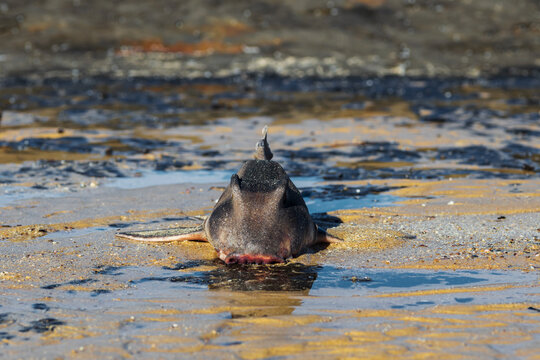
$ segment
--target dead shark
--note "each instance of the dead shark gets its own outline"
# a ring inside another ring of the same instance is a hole
[[[236,174],[232,175],[230,183],[224,191],[210,214],[201,225],[196,227],[159,230],[120,232],[115,235],[121,238],[149,242],[164,242],[189,240],[208,241],[217,251],[220,259],[228,264],[237,263],[251,263],[264,264],[285,262],[288,258],[298,256],[308,248],[318,243],[337,242],[341,240],[329,235],[315,224],[299,191],[279,163],[271,160],[273,156],[267,140],[267,128],[265,125],[262,138],[256,145],[254,160],[246,161]]]

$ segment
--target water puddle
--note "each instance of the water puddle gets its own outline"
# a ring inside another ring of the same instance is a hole
[[[123,189],[137,189],[152,186],[179,184],[191,183],[192,184],[217,184],[230,181],[230,177],[235,173],[233,171],[217,170],[201,170],[179,171],[163,171],[141,170],[138,177],[127,177],[114,179],[106,184],[105,186]]]
[[[237,171],[229,170],[200,170],[178,171],[163,171],[141,170],[137,177],[126,177],[113,179],[105,184],[105,186],[123,189],[133,189],[142,188],[150,186],[180,184],[184,183],[203,184],[210,184],[229,183],[231,176]],[[295,185],[299,188],[309,187],[324,181],[321,177],[309,176],[307,177],[293,177],[291,178]]]
[[[292,181],[303,194],[307,207],[311,213],[332,211],[342,209],[356,209],[366,207],[378,207],[391,206],[405,198],[382,193],[390,188],[374,189],[368,186],[347,188],[344,192],[343,187],[335,186],[327,186],[323,178],[312,176],[306,177],[291,177]],[[199,185],[214,184],[224,186],[229,182],[234,171],[220,170],[161,171],[140,170],[135,177],[121,177],[108,180],[104,183],[105,187],[124,189],[142,189],[146,187],[180,184],[195,184]],[[43,191],[29,187],[23,187],[3,186],[4,195],[0,199],[0,206],[5,206],[22,201],[42,198],[59,197],[74,193],[67,189],[63,191]]]
[[[38,198],[55,198],[65,196],[68,192],[59,192],[47,191],[45,192],[39,189],[35,189],[26,187],[0,186],[0,191],[2,192],[2,196],[0,196],[0,207],[7,206],[18,202],[30,200]]]
[[[318,198],[319,199],[306,199],[306,204],[311,214],[312,213],[320,213],[338,210],[378,207],[392,206],[396,206],[396,202],[403,200],[405,198],[387,194],[368,194],[356,197],[341,199],[332,199],[326,200]]]
[[[159,292],[197,290],[294,292],[298,291],[315,298],[307,301],[314,301],[323,304],[328,301],[341,303],[340,309],[358,305],[358,300],[354,297],[362,297],[362,307],[381,309],[399,306],[410,306],[411,298],[422,300],[429,299],[429,302],[413,305],[440,305],[464,302],[462,294],[470,295],[467,301],[476,304],[498,301],[521,301],[531,289],[513,287],[517,285],[532,284],[537,280],[537,274],[514,271],[490,271],[486,270],[438,271],[390,269],[350,269],[331,266],[310,266],[299,263],[289,263],[284,265],[262,266],[228,266],[216,261],[195,261],[179,264],[174,267],[165,267],[163,271],[153,271],[151,276],[142,276],[137,279],[129,276],[142,270],[126,268],[117,273],[130,278],[129,282],[134,284],[141,293],[152,293],[159,296]],[[467,292],[467,287],[480,289],[472,294]],[[490,292],[489,288],[503,286],[499,291]],[[508,292],[501,291],[507,285]],[[211,268],[207,270],[197,271],[201,268]]]
[[[382,193],[390,188],[374,189],[368,187],[347,188],[344,192],[343,187],[335,186],[327,186],[323,178],[314,176],[291,177],[292,181],[302,193],[310,213],[325,212],[343,209],[356,209],[366,207],[378,207],[391,206],[405,198]],[[235,171],[215,170],[163,171],[146,170],[139,172],[140,176],[135,177],[115,178],[104,186],[125,189],[137,189],[152,186],[180,184],[192,183],[197,184],[207,184],[226,185]]]
[[[298,311],[312,311],[316,309],[352,309],[361,304],[362,308],[381,309],[444,305],[460,303],[481,304],[499,302],[519,302],[529,298],[530,288],[537,280],[537,274],[514,271],[465,270],[451,271],[430,271],[416,270],[360,268],[349,269],[331,266],[311,266],[295,263],[268,266],[246,265],[226,265],[217,260],[191,260],[172,267],[118,266],[101,265],[94,268],[92,276],[44,284],[29,297],[24,290],[4,290],[11,295],[2,300],[2,311],[16,312],[24,311],[25,302],[33,298],[46,297],[54,299],[55,307],[73,307],[79,300],[94,303],[99,309],[98,302],[116,299],[124,303],[124,307],[128,310],[131,302],[155,299],[189,298],[194,308],[206,303],[213,292],[228,293],[234,297],[236,292],[252,292],[257,296],[264,296],[264,292],[278,296],[300,296],[304,299],[298,307]],[[111,283],[125,284],[121,287],[111,288]],[[20,301],[13,301],[17,293],[21,296]],[[84,311],[91,313],[93,306]]]

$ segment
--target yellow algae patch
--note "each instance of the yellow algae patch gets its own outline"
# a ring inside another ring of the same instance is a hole
[[[405,356],[408,352],[406,347],[387,343],[385,344],[367,344],[363,346],[354,346],[359,344],[351,344],[347,347],[341,346],[328,349],[327,353],[332,356],[326,358],[335,359],[336,357],[341,360],[364,360],[393,359]],[[318,358],[318,352],[313,356]]]
[[[411,196],[434,195],[438,192],[443,192],[449,190],[453,190],[464,193],[467,192],[473,192],[480,196],[483,195],[492,195],[494,189],[498,189],[504,193],[509,193],[504,188],[509,186],[518,184],[526,187],[534,192],[538,192],[538,184],[540,184],[540,180],[534,179],[514,179],[516,181],[500,179],[457,179],[435,180],[388,179],[372,179],[368,180],[342,181],[338,183],[349,185],[365,185],[369,184],[390,186],[400,188],[392,191],[395,195]]]
[[[478,292],[482,292],[499,291],[514,288],[528,287],[530,285],[501,285],[499,286],[470,287],[464,288],[438,289],[430,290],[422,290],[410,292],[404,292],[384,294],[374,295],[370,297],[384,298],[389,297],[396,297],[419,296],[425,296],[441,294],[459,293]]]
[[[140,312],[141,314],[145,314],[164,315],[174,315],[183,314],[186,312],[175,309],[152,309],[150,310],[145,310]]]
[[[398,117],[402,117],[410,119],[418,119],[418,118],[417,114],[413,111],[411,109],[410,103],[406,101],[389,101],[388,108],[390,109],[390,113],[395,116]],[[383,103],[385,102],[381,102],[379,103]]]
[[[444,338],[463,337],[467,337],[469,333],[463,332],[431,332],[428,334],[424,334],[423,337],[434,338]]]
[[[364,309],[360,309],[353,312],[339,312],[342,313],[347,313],[354,314],[354,316],[365,317],[388,317],[399,316],[404,311],[390,310],[384,310]]]
[[[441,326],[441,329],[448,329],[452,330],[459,329],[471,329],[494,328],[502,328],[506,327],[511,323],[499,321],[478,321],[478,319],[474,319],[473,321],[470,321],[466,324],[457,324]]]
[[[340,167],[344,167],[356,169],[356,168],[373,169],[393,168],[406,167],[411,167],[415,164],[411,162],[400,161],[402,162],[388,162],[366,161],[361,161],[349,162],[337,161],[336,166]]]
[[[43,236],[49,233],[60,231],[75,229],[79,229],[106,225],[121,221],[139,221],[161,217],[179,213],[178,209],[168,209],[164,210],[150,212],[144,211],[128,211],[129,215],[122,215],[97,218],[91,218],[62,223],[52,224],[21,225],[17,226],[0,228],[0,239],[6,239],[12,241],[23,241]],[[195,211],[184,213],[187,215],[201,215],[204,211]]]
[[[142,317],[138,318],[139,321],[152,322],[172,322],[179,321],[179,318],[177,317]]]
[[[302,129],[285,129],[285,135],[290,136],[301,136],[304,134],[304,130]],[[271,133],[272,131],[270,130],[269,132]]]
[[[23,226],[16,226],[12,227],[0,228],[0,239],[6,239],[12,241],[22,241],[31,239],[39,237],[46,235],[51,232],[70,229],[70,227],[66,225],[61,228],[59,226],[43,225],[27,225]]]
[[[172,244],[169,246],[176,246],[181,245],[185,250],[186,255],[192,259],[205,260],[210,260],[216,258],[216,252],[214,248],[207,242],[197,241],[185,241]],[[151,264],[161,266],[167,265],[172,266],[177,263],[177,258],[173,256],[166,259],[158,259],[151,262]],[[157,246],[163,246],[161,245],[154,245]]]
[[[300,336],[293,339],[296,343],[280,341],[276,344],[251,348],[249,345],[240,347],[240,356],[244,359],[256,359],[283,356],[293,356],[301,353],[303,358],[309,358],[332,359],[337,358],[341,359],[356,358],[368,359],[372,358],[375,359],[387,356],[402,354],[406,352],[406,348],[398,345],[383,343],[380,341],[391,340],[373,332],[372,336],[361,336],[357,339],[353,336],[325,337],[321,337],[317,339],[306,339]],[[379,344],[374,348],[373,343]]]
[[[510,268],[519,269],[523,271],[531,271],[531,265],[540,262],[524,253],[518,255],[502,257],[494,256],[459,259],[435,259],[429,262],[422,260],[415,262],[409,262],[389,267],[404,269],[415,269],[438,270],[444,269],[449,270],[478,269],[506,269]]]
[[[280,305],[270,306],[272,305],[264,306],[258,306],[254,304],[250,305],[247,304],[243,305],[234,306],[236,305],[215,307],[204,309],[189,310],[186,313],[192,314],[209,314],[230,313],[235,318],[262,318],[274,316],[289,315],[295,310],[293,306]],[[235,324],[241,324],[240,322]]]
[[[245,323],[254,324],[260,326],[268,326],[273,328],[282,327],[286,327],[299,326],[319,322],[327,322],[332,319],[329,317],[323,317],[315,315],[304,315],[306,316],[281,317],[273,317],[244,318],[236,320],[240,323]]]
[[[381,217],[384,216],[396,216],[394,210],[396,208],[386,208],[389,210],[385,210],[376,208],[371,208],[369,209],[356,209],[338,210],[329,212],[327,213],[337,217],[346,224],[351,223],[355,223],[376,222],[380,219],[375,216]],[[332,231],[334,228],[328,230]]]
[[[463,342],[453,340],[449,340],[431,339],[421,338],[423,339],[411,339],[406,342],[411,344],[422,345],[420,346],[436,349],[450,349],[456,347],[462,346]],[[454,358],[462,358],[462,356],[458,355],[454,355]]]
[[[231,127],[217,126],[213,127],[211,129],[212,134],[213,133],[230,133],[234,130]]]
[[[185,140],[190,142],[193,144],[200,144],[204,142],[200,136],[193,135],[179,134],[172,131],[163,132],[162,130],[157,130],[146,128],[138,127],[134,129],[132,134],[134,137],[147,139],[170,140]]]
[[[392,193],[399,196],[437,196],[446,195],[468,197],[474,197],[493,196],[494,192],[508,193],[508,188],[509,182],[498,180],[453,179],[455,180],[427,181],[400,181],[394,186],[405,186],[404,188],[396,189]],[[532,185],[535,183],[540,184],[540,181],[530,180],[532,181],[521,181],[515,182],[520,184],[529,183]]]
[[[203,169],[203,166],[201,164],[197,163],[192,163],[194,164],[186,165],[182,166],[181,169],[184,170],[188,171],[191,170],[198,170]]]
[[[521,311],[526,309],[531,306],[536,307],[540,306],[540,304],[520,303],[511,303],[509,304],[496,304],[474,305],[450,305],[435,307],[431,310],[433,313],[446,314],[456,314],[467,315],[474,314],[487,311],[491,312],[496,311]]]
[[[135,338],[139,339],[140,342],[146,344],[150,344],[154,343],[155,344],[159,343],[160,344],[189,343],[193,343],[193,339],[187,338],[171,335],[134,335]]]
[[[353,335],[349,335],[332,338],[321,338],[320,340],[308,342],[308,349],[316,353],[328,351],[334,353],[343,353],[352,350],[356,352],[360,349],[367,349],[364,345],[373,346],[374,342],[380,342],[390,340],[390,338],[386,338],[382,333],[378,337],[375,332],[370,336],[365,335],[356,337]],[[350,333],[366,333],[368,332],[354,331]],[[356,347],[363,345],[365,347]]]
[[[133,357],[128,351],[124,350],[121,346],[117,347],[109,346],[96,345],[89,343],[84,346],[70,352],[68,358],[73,359],[78,359],[82,358],[85,359],[108,358],[114,358],[129,359]]]
[[[248,311],[246,312],[257,310],[259,309],[259,307],[253,306],[252,307],[246,306],[220,306],[216,307],[212,307],[204,309],[199,309],[189,310],[185,313],[194,314],[217,314],[226,312],[243,311]]]
[[[89,331],[84,328],[66,325],[56,326],[53,331],[49,331],[44,334],[42,338],[47,344],[52,344],[57,343],[62,340],[69,339],[82,339],[82,338],[98,336],[98,333],[93,332]]]
[[[0,281],[9,280],[9,281],[18,280],[24,279],[25,278],[21,275],[17,273],[1,271],[0,274]]]
[[[63,214],[70,213],[74,212],[70,210],[63,210],[61,211],[57,211],[44,215],[43,214],[43,218],[47,218],[58,215]]]
[[[342,248],[347,249],[374,250],[383,250],[402,245],[406,238],[406,234],[396,231],[384,229],[372,228],[368,228],[363,226],[347,224],[348,225],[342,225],[328,230],[328,233],[345,241],[331,244],[336,249]]]
[[[63,285],[62,288],[62,290],[69,291],[88,292],[95,290],[95,288],[77,285]]]
[[[411,316],[407,316],[399,317],[398,320],[409,322],[424,324],[440,324],[445,322],[445,319],[439,318],[430,317],[415,315],[409,315]]]
[[[391,337],[384,334],[380,332],[372,331],[349,331],[351,332],[346,332],[345,335],[350,337],[354,342],[378,342],[387,341],[391,339]]]
[[[484,180],[464,179],[442,180],[438,181],[398,180],[387,180],[357,181],[338,182],[343,185],[382,185],[396,188],[388,192],[389,194],[406,198],[410,198],[397,203],[405,206],[399,206],[383,208],[368,208],[352,210],[339,210],[331,213],[346,222],[364,220],[366,216],[385,215],[398,215],[417,216],[436,215],[440,216],[449,215],[504,215],[540,212],[540,180],[518,180],[514,181],[490,179]],[[519,184],[519,192],[515,193],[515,187]]]
[[[88,153],[78,153],[63,151],[41,150],[34,150],[30,149],[26,150],[15,150],[8,148],[0,148],[0,164],[17,163],[21,163],[26,161],[45,160],[64,160],[68,161],[77,160],[96,160],[109,159],[111,157]]]
[[[8,130],[3,130],[0,134],[0,139],[16,142],[28,138],[37,138],[52,139],[56,139],[64,137],[70,137],[76,135],[76,131],[71,129],[64,129],[60,133],[57,128],[43,128],[31,127],[33,128],[28,128]]]
[[[153,343],[155,344],[150,344],[150,348],[141,349],[141,351],[146,352],[174,353],[198,353],[204,350],[216,350],[223,349],[223,347],[218,345],[203,344],[197,345],[188,346],[177,348],[159,348],[157,344]]]
[[[471,165],[467,165],[451,162],[450,163],[438,164],[430,164],[429,166],[421,164],[415,164],[414,169],[426,171],[427,170],[448,170],[449,174],[445,177],[457,178],[467,176],[462,174],[458,174],[452,175],[451,172],[454,171],[466,170],[467,171],[480,171],[488,173],[495,173],[512,174],[525,175],[525,176],[534,174],[533,172],[526,170],[521,169],[499,168],[490,168],[481,166]]]
[[[218,267],[215,266],[207,265],[199,265],[201,266],[192,267],[184,269],[180,269],[176,271],[183,272],[191,273],[194,272],[206,272],[214,270]]]
[[[385,334],[393,338],[400,337],[404,337],[415,336],[421,331],[419,327],[415,326],[411,326],[409,327],[399,328],[387,330]]]
[[[246,359],[262,359],[266,358],[290,355],[296,354],[304,351],[308,347],[308,343],[292,343],[290,344],[282,345],[265,348],[257,348],[246,350],[241,351],[240,354],[241,358]]]

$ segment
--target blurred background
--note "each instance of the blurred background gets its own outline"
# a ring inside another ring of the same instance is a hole
[[[540,2],[536,0],[299,0],[220,1],[208,0],[106,1],[102,0],[0,0],[0,76],[27,75],[37,76],[88,75],[193,77],[229,76],[242,72],[268,72],[294,76],[338,76],[371,74],[426,75],[453,75],[473,77],[511,71],[527,74],[532,68],[540,66]]]
[[[43,189],[54,189],[60,183],[71,188],[82,182],[136,175],[140,169],[156,170],[233,169],[252,155],[254,142],[264,124],[270,124],[271,143],[278,160],[295,176],[322,176],[326,179],[477,177],[531,177],[540,173],[539,123],[540,115],[540,2],[536,0],[365,0],[231,1],[197,0],[176,1],[0,0],[0,165],[0,181],[11,182],[15,176],[23,183],[36,183]]]

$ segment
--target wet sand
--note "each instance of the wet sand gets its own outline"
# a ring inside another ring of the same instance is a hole
[[[157,228],[192,224],[195,220],[187,217],[204,213],[219,193],[208,184],[151,186],[137,189],[98,188],[56,198],[28,200],[2,209],[3,218],[14,226],[2,228],[2,304],[1,330],[4,354],[9,357],[71,357],[76,358],[173,357],[264,358],[278,356],[301,358],[310,355],[331,358],[367,356],[372,357],[535,357],[538,338],[538,215],[540,204],[538,194],[522,193],[519,211],[510,205],[493,208],[491,202],[507,198],[502,181],[470,181],[464,194],[462,181],[450,180],[433,182],[400,182],[397,197],[418,192],[427,197],[437,193],[437,197],[419,202],[406,199],[398,206],[331,212],[344,223],[328,231],[343,238],[346,242],[305,254],[284,265],[262,266],[226,266],[216,259],[216,253],[208,244],[194,242],[151,245],[114,239],[116,228]],[[500,195],[484,204],[481,191],[471,195],[471,183]],[[538,181],[522,182],[522,189],[538,189]]]
[[[3,185],[0,264],[0,338],[3,353],[8,357],[131,358],[303,358],[316,355],[321,358],[439,357],[452,358],[534,358],[538,351],[540,298],[538,294],[540,182],[535,172],[448,163],[442,161],[406,163],[357,160],[343,152],[329,154],[327,150],[362,145],[363,138],[388,138],[386,127],[402,120],[375,116],[362,119],[311,120],[288,124],[269,119],[223,119],[216,124],[159,130],[174,139],[179,130],[186,146],[218,150],[227,160],[212,170],[197,152],[183,152],[184,168],[163,170],[125,167],[128,177],[91,177],[73,173],[60,180],[20,171],[20,179]],[[345,242],[311,250],[283,265],[261,266],[226,266],[216,259],[216,252],[207,243],[193,242],[154,245],[115,239],[117,229],[141,229],[193,225],[199,221],[196,216],[207,214],[225,186],[230,175],[251,150],[262,120],[270,123],[270,140],[278,161],[291,165],[294,178],[312,208],[321,210],[314,216]],[[437,179],[378,178],[352,179],[347,170],[362,168],[369,174],[389,168],[452,169]],[[348,162],[347,166],[336,165],[344,174],[341,180],[331,172],[321,176],[296,166],[309,151],[326,154],[324,166]],[[420,147],[445,146],[429,139],[413,125],[402,129],[394,139],[405,144],[417,142],[416,135],[425,138]],[[484,176],[458,175],[463,169]],[[300,158],[288,163],[295,150]],[[26,163],[5,166],[21,169]]]

